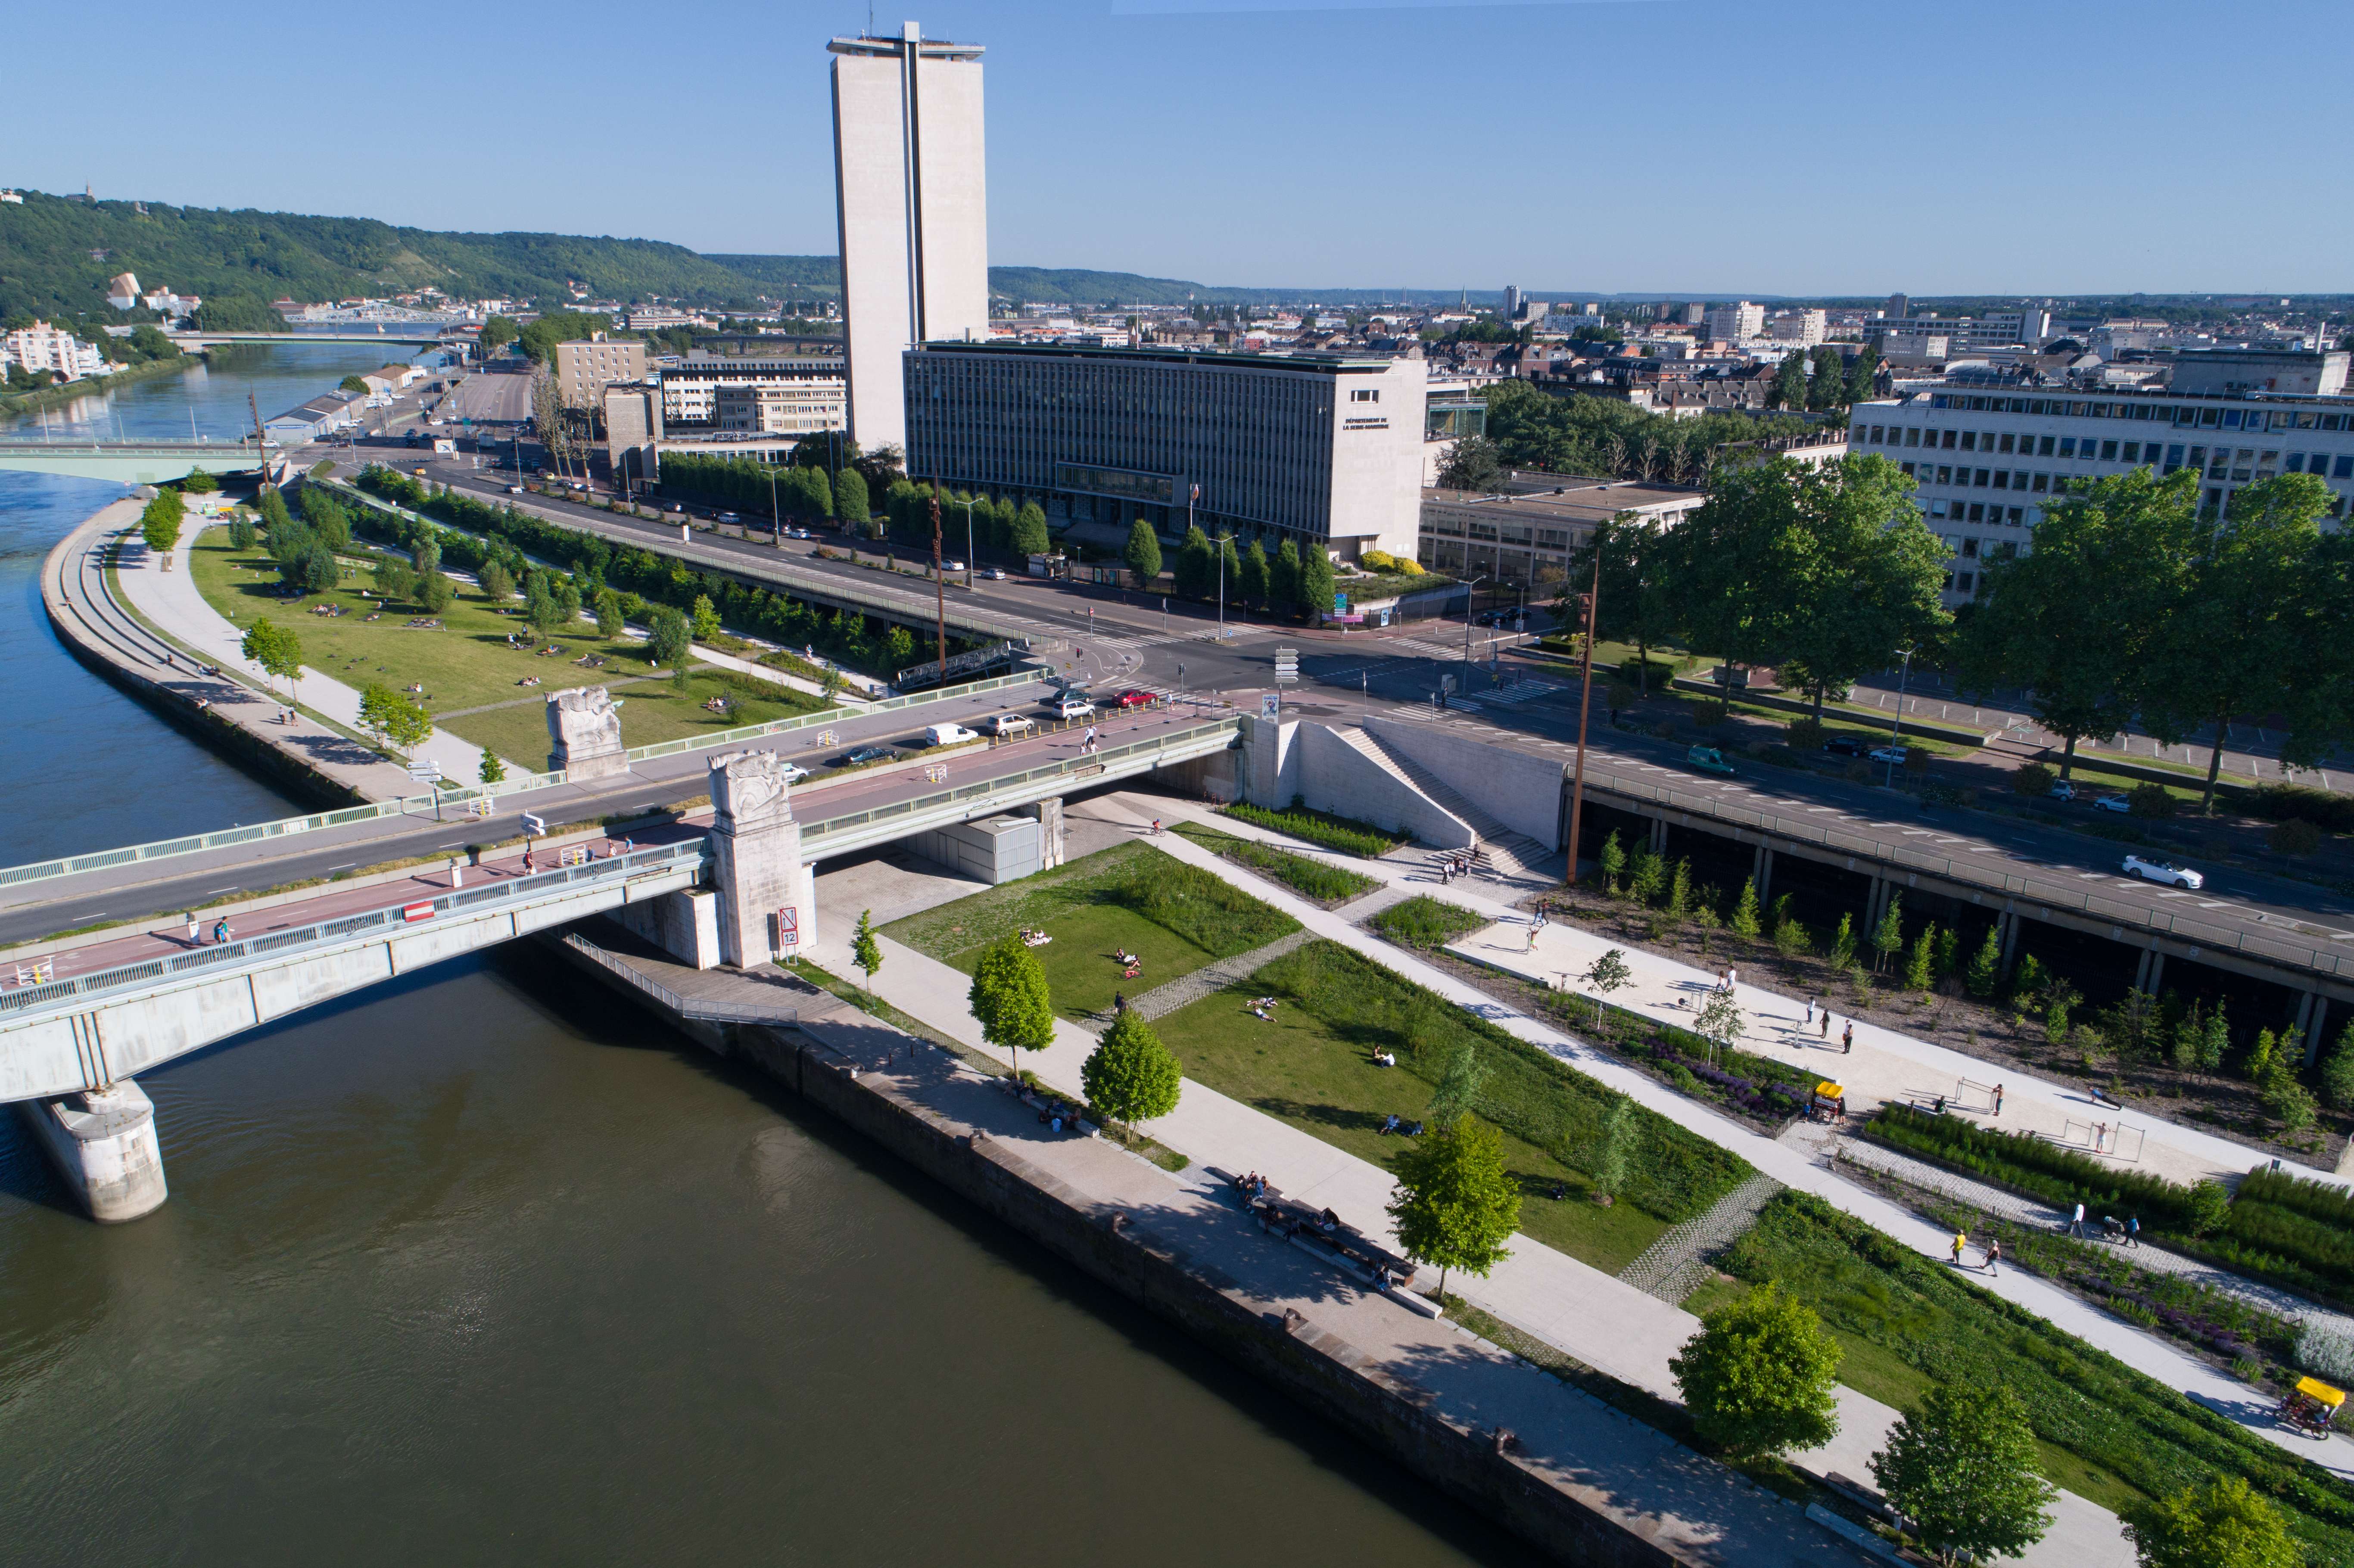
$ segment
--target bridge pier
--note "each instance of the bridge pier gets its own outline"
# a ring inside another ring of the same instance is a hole
[[[98,1222],[119,1223],[141,1217],[163,1204],[167,1195],[152,1103],[135,1083],[123,1079],[103,1088],[84,1091],[58,1099],[18,1102],[18,1108],[45,1154],[86,1211]]]
[[[1034,818],[1040,822],[1039,847],[1039,869],[1043,871],[1064,864],[1066,857],[1066,842],[1063,799],[1054,797],[1020,809],[1016,814]]]
[[[792,817],[782,760],[774,750],[728,753],[709,758],[709,782],[715,814],[709,839],[717,899],[718,934],[722,962],[741,969],[770,962],[782,948],[788,925],[801,948],[816,942],[813,869],[802,860],[801,826]]]

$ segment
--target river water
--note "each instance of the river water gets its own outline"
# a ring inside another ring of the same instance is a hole
[[[1507,1562],[1525,1554],[1474,1518],[749,1074],[682,1042],[532,949],[515,948],[386,986],[151,1074],[172,1200],[146,1220],[100,1229],[76,1214],[11,1116],[0,1118],[0,1559],[15,1568],[114,1559],[192,1564],[489,1563],[1095,1563]],[[72,662],[47,630],[32,584],[40,556],[114,488],[0,471],[0,585],[21,611],[0,625],[11,680],[0,685],[0,779],[16,841],[0,861],[165,836],[302,809],[185,739]],[[383,359],[365,348],[271,347],[48,418],[52,429],[236,434],[253,390],[266,417]]]

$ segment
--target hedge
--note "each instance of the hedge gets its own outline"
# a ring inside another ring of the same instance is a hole
[[[1366,858],[1379,858],[1405,841],[1400,836],[1389,833],[1372,823],[1309,810],[1296,800],[1291,807],[1280,811],[1239,801],[1221,809],[1225,815],[1330,848]]]

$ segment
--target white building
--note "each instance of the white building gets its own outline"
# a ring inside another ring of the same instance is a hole
[[[846,399],[843,381],[835,376],[777,382],[722,383],[716,391],[716,427],[725,434],[814,434],[842,429]]]
[[[36,320],[30,327],[7,334],[0,342],[9,364],[33,375],[47,371],[63,382],[105,374],[106,362],[96,347],[42,320]]]
[[[1948,602],[1965,600],[1976,591],[1979,560],[2025,548],[2044,501],[2073,479],[2102,477],[2148,466],[2163,475],[2189,468],[2202,475],[2202,507],[2225,511],[2237,486],[2288,471],[2317,474],[2333,491],[2333,516],[2345,517],[2354,488],[2354,397],[2345,395],[2349,355],[2202,351],[2178,355],[2169,385],[2160,387],[2086,389],[1945,383],[1907,399],[1859,404],[1850,411],[1850,450],[1888,457],[1918,483],[1917,505],[1955,555]]]
[[[2017,344],[2033,346],[2052,335],[2050,313],[2037,308],[2015,311],[1991,312],[1980,317],[1947,317],[1932,313],[1914,315],[1884,315],[1868,323],[1871,333],[1912,336],[1947,336],[1957,353]],[[1892,297],[1892,305],[1903,297]]]
[[[770,399],[769,407],[781,409],[789,406],[802,411],[823,408],[828,422],[813,428],[822,429],[845,428],[847,400],[843,363],[836,359],[735,356],[697,354],[658,367],[663,428],[681,434],[727,429],[722,418],[722,396],[730,390],[763,389],[790,393],[785,399]],[[739,418],[747,405],[739,401]]]
[[[906,445],[903,354],[929,341],[986,342],[989,336],[981,48],[924,40],[911,21],[898,37],[844,37],[832,40],[838,214],[852,434],[863,445]]]
[[[1738,343],[1756,338],[1762,334],[1765,323],[1765,307],[1744,301],[1711,307],[1705,313],[1706,334],[1709,339]]]
[[[1819,309],[1804,309],[1777,313],[1768,324],[1769,334],[1775,341],[1804,346],[1819,344],[1826,341],[1828,331],[1828,313]]]

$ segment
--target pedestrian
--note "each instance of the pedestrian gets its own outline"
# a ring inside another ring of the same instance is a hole
[[[1843,1028],[1842,1049],[1843,1054],[1851,1053],[1853,1035],[1853,1027],[1851,1020]]]
[[[1725,992],[1729,996],[1734,994],[1737,986],[1737,968],[1728,968],[1726,974]]]
[[[1725,989],[1727,969],[1723,966],[1717,970],[1713,990],[1720,992]]]
[[[1814,1022],[1817,1005],[1817,1000],[1810,994],[1807,1003],[1807,1012],[1803,1022],[1803,1025],[1810,1025]]]
[[[527,845],[525,854],[524,858],[524,873],[527,875],[532,874],[535,869],[534,853],[531,847]]]
[[[2126,1229],[2126,1245],[2137,1248],[2139,1228],[2137,1215],[2129,1217]]]
[[[1967,1239],[1966,1231],[1957,1231],[1953,1239],[1951,1245],[1951,1255],[1954,1266],[1960,1266]]]
[[[2085,1211],[2084,1203],[2080,1201],[2074,1204],[2069,1225],[2070,1236],[2081,1238],[2084,1233],[2084,1228]]]
[[[224,945],[229,940],[230,928],[226,917],[217,920],[213,929],[214,938],[216,945]]]
[[[1126,1009],[1126,1002],[1123,993],[1116,990],[1115,996],[1115,1012],[1124,1012]]]
[[[1986,1248],[1986,1268],[1992,1275],[1999,1277],[2001,1252],[1999,1238],[1990,1236]]]
[[[1999,1118],[2004,1091],[2003,1085],[1998,1084],[1995,1087],[1993,1097],[1993,1118]]]
[[[1831,1021],[1831,1016],[1826,1008],[1820,1014],[1819,1022],[1819,1035],[1822,1040],[1827,1043],[1829,1027]]]

